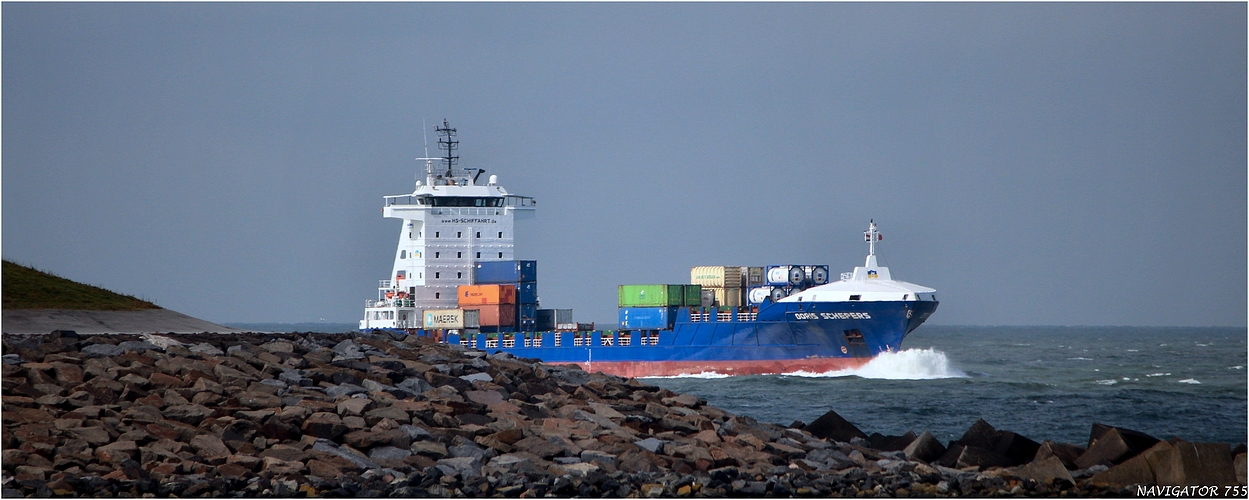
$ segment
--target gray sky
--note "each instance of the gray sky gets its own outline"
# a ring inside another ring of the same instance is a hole
[[[340,4],[119,4],[3,3],[2,218],[4,258],[155,301],[162,306],[216,322],[356,321],[391,266],[400,222],[379,216],[383,195],[410,193],[422,152],[422,125],[448,120],[460,130],[462,166],[485,168],[512,192],[538,198],[537,219],[519,223],[517,256],[538,260],[542,307],[573,308],[577,320],[614,320],[617,283],[686,282],[694,265],[830,264],[834,274],[862,264],[866,249],[861,233],[874,218],[885,235],[881,259],[900,279],[936,288],[942,306],[930,322],[946,324],[1159,325],[1246,325],[1246,4],[1189,4],[706,4]]]

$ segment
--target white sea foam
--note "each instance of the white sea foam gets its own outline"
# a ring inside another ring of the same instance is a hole
[[[836,377],[855,376],[869,379],[918,380],[968,377],[967,373],[952,367],[945,353],[932,349],[907,349],[902,351],[881,353],[866,364],[858,368],[818,373],[799,371],[783,374],[788,376],[809,377]]]
[[[717,379],[730,377],[732,375],[722,374],[715,372],[704,371],[696,374],[682,374],[671,376],[638,377],[641,378],[668,379],[683,379],[687,378],[700,379]]]
[[[1179,380],[1178,382],[1180,383],[1193,384],[1198,384],[1202,383],[1197,380],[1192,378],[1188,378],[1188,379]]]
[[[1161,372],[1157,373],[1147,374],[1144,376],[1148,377],[1169,376],[1172,374],[1170,373],[1164,373]]]
[[[1106,380],[1098,380],[1093,383],[1095,383],[1099,385],[1113,385],[1117,384],[1118,380],[1108,379]]]
[[[1073,357],[1071,358],[1067,358],[1065,359],[1072,360],[1093,360],[1092,358],[1078,357]]]

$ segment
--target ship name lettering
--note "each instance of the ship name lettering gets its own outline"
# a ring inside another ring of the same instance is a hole
[[[498,220],[486,218],[457,218],[453,219],[444,219],[440,221],[445,224],[451,223],[452,224],[475,224],[479,223],[492,224],[497,223]]]
[[[794,313],[795,320],[813,320],[817,319],[832,320],[845,320],[849,319],[866,320],[872,319],[869,313],[865,312],[824,312],[820,313]]]

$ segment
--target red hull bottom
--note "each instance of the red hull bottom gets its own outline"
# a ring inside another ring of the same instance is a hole
[[[693,375],[705,373],[715,373],[725,375],[747,375],[780,374],[802,371],[814,373],[821,373],[858,368],[867,363],[872,358],[812,358],[808,359],[732,361],[640,361],[573,363],[590,372],[599,372],[629,378],[666,376]]]

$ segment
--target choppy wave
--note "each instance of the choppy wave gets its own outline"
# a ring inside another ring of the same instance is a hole
[[[682,374],[670,376],[639,377],[639,378],[656,379],[716,379],[727,378],[733,375],[722,374],[715,372],[706,371],[695,374]]]
[[[809,377],[838,377],[855,376],[869,379],[918,380],[969,377],[966,373],[951,366],[950,362],[945,353],[934,349],[907,349],[897,352],[889,352],[881,353],[866,364],[858,368],[818,373],[799,371],[783,374],[788,376]]]
[[[1201,382],[1197,380],[1192,378],[1187,378],[1189,379],[1183,379],[1178,381],[1179,383],[1194,384],[1200,384]]]

